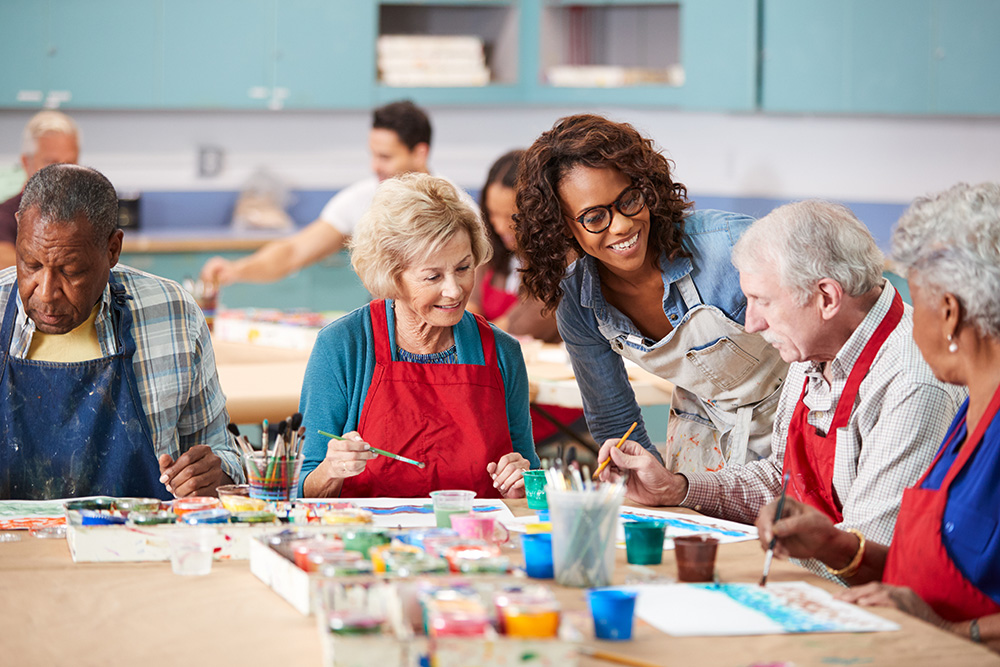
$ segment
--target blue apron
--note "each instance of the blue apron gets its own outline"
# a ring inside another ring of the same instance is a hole
[[[15,284],[6,307],[0,334],[0,499],[43,499],[94,495],[156,497],[167,501],[173,497],[158,480],[160,473],[147,418],[139,395],[132,360],[136,347],[131,331],[132,315],[126,304],[131,298],[112,272],[109,281],[112,294],[112,314],[117,346],[114,355],[84,362],[62,363],[12,358],[9,352],[17,313]]]

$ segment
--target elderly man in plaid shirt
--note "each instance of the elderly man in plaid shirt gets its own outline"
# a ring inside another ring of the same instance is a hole
[[[218,486],[244,480],[239,459],[226,430],[228,419],[206,321],[194,300],[176,284],[117,264],[124,236],[117,226],[117,197],[113,185],[96,170],[61,163],[39,170],[27,183],[17,216],[16,267],[0,274],[0,498],[37,499],[91,495],[172,497],[213,494]]]
[[[912,340],[912,311],[882,274],[884,259],[864,225],[845,207],[821,201],[805,201],[780,207],[752,225],[734,247],[733,258],[747,302],[746,330],[760,332],[791,365],[776,410],[770,457],[716,471],[671,474],[638,444],[628,441],[617,451],[613,439],[603,444],[598,459],[612,458],[603,476],[609,480],[628,470],[627,497],[646,505],[682,505],[712,516],[753,524],[760,510],[781,492],[783,476],[788,474],[788,495],[819,509],[841,528],[883,544],[890,543],[902,493],[927,468],[966,391],[937,381]],[[812,560],[807,567],[836,578],[842,572]]]

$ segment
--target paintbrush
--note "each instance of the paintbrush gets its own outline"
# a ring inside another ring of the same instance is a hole
[[[615,446],[615,448],[620,449],[629,436],[637,426],[637,422],[633,422],[625,434],[621,438]],[[598,467],[593,474],[592,479],[596,481],[600,474],[607,466],[611,460],[610,452],[608,458],[603,461]]]
[[[371,451],[379,455],[423,468],[427,467],[425,463],[416,461],[399,455],[397,454],[369,446]],[[318,434],[338,440],[346,440],[343,437],[320,430],[319,429]]]
[[[759,584],[761,587],[765,586],[769,572],[777,539],[777,535],[772,535],[766,555],[762,577]],[[774,524],[781,518],[785,501],[787,494],[787,488],[790,475],[787,472],[783,477],[782,492],[777,505]]]
[[[597,649],[589,646],[581,645],[576,648],[580,654],[618,664],[627,665],[634,667],[660,667],[658,664],[632,657]]]

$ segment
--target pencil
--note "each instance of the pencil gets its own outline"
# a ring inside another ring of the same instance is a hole
[[[397,454],[376,448],[369,445],[371,451],[379,455],[413,465],[414,465],[420,468],[425,468],[426,464],[401,456]],[[346,440],[341,436],[335,435],[318,429],[318,434],[338,440]]]
[[[773,556],[774,549],[776,545],[777,539],[777,535],[772,535],[766,555],[763,573],[759,585],[763,587],[766,583]],[[777,505],[774,522],[776,522],[781,518],[787,492],[787,487],[790,476],[787,472],[783,480],[782,492]]]
[[[579,646],[578,650],[580,654],[618,664],[627,665],[634,667],[658,667],[660,665],[644,660],[606,651],[587,646]]]
[[[615,448],[620,449],[623,444],[636,427],[638,422],[633,422],[625,434],[621,438],[615,446]],[[595,481],[611,460],[610,453],[608,457],[598,467],[593,474],[592,479]]]

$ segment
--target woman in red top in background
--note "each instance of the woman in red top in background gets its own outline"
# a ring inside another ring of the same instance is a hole
[[[524,151],[519,149],[510,151],[497,159],[491,167],[480,195],[481,212],[493,250],[492,260],[480,268],[477,274],[477,281],[468,309],[478,313],[497,326],[516,337],[529,337],[548,343],[561,343],[554,313],[542,314],[542,303],[520,291],[519,262],[515,255],[515,238],[513,228],[513,216],[515,212],[515,185],[518,167]],[[558,428],[540,414],[533,405],[531,412],[533,438],[536,445],[558,432]],[[542,409],[565,426],[582,419],[583,410],[543,404]]]
[[[918,199],[900,220],[893,234],[893,256],[906,269],[913,302],[913,338],[938,380],[969,387],[969,398],[960,408],[933,462],[920,481],[904,492],[891,547],[866,541],[862,534],[838,530],[826,516],[810,506],[787,499],[781,519],[775,522],[775,502],[762,510],[757,521],[761,543],[766,548],[773,534],[778,537],[774,555],[821,559],[832,571],[854,587],[839,596],[861,605],[893,607],[1000,651],[1000,466],[1000,184],[986,183],[972,187],[962,184],[932,197]]]

